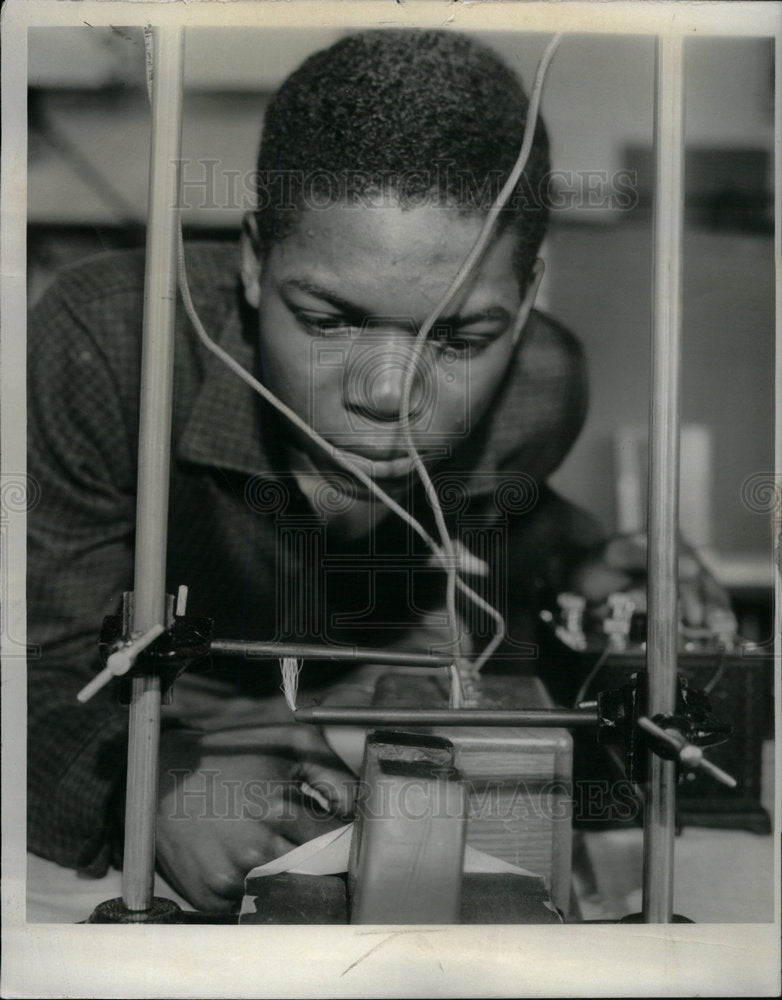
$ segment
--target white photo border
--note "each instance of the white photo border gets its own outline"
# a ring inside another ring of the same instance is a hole
[[[775,856],[776,923],[739,925],[495,926],[400,928],[345,927],[101,926],[25,924],[25,677],[15,636],[25,636],[25,515],[23,503],[9,514],[9,533],[3,553],[8,565],[3,652],[3,996],[265,997],[628,996],[771,996],[779,993],[779,851]],[[134,2],[130,0],[7,0],[2,20],[2,227],[0,231],[2,420],[2,486],[25,477],[26,140],[27,28],[32,26],[181,24],[185,26],[295,25],[348,28],[395,25],[487,29],[651,34],[672,31],[685,34],[760,35],[776,37],[776,66],[782,66],[782,6],[778,3],[599,2],[504,3],[373,0],[292,0],[288,2]],[[781,341],[782,191],[782,82],[776,73],[775,249],[777,272],[777,393],[782,382]],[[780,692],[779,583],[776,579],[775,684]],[[776,477],[782,469],[782,408],[776,400]],[[776,775],[782,773],[779,740],[776,741]],[[780,803],[776,801],[775,830],[780,830]]]

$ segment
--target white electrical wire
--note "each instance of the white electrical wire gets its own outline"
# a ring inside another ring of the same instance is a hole
[[[414,443],[410,423],[410,403],[413,381],[419,366],[425,341],[439,318],[464,284],[478,263],[488,245],[500,214],[508,201],[522,175],[532,148],[544,82],[549,65],[562,39],[562,34],[557,34],[548,43],[539,62],[528,106],[523,139],[516,162],[485,220],[477,239],[448,288],[419,330],[415,340],[410,364],[405,373],[399,417],[407,448],[423,486],[434,515],[446,561],[445,566],[447,576],[446,599],[454,653],[459,674],[464,675],[460,650],[455,600],[455,594],[458,578],[458,568],[454,547],[447,528],[435,487]],[[470,668],[471,681],[474,677],[502,639],[505,624],[498,612],[495,636]]]
[[[531,150],[546,71],[562,36],[557,34],[549,43],[540,60],[530,98],[521,149],[515,165],[488,214],[474,245],[438,305],[421,327],[415,339],[411,366],[406,372],[400,409],[400,419],[409,452],[433,512],[442,544],[438,545],[418,520],[383,490],[358,464],[320,435],[244,368],[209,336],[202,323],[192,300],[187,275],[182,227],[180,221],[177,246],[178,282],[186,312],[202,344],[242,380],[328,454],[334,462],[351,473],[376,497],[413,529],[437,557],[447,575],[446,600],[456,667],[452,672],[451,706],[458,707],[462,699],[459,642],[455,598],[457,588],[481,610],[494,620],[496,627],[494,636],[470,667],[470,676],[475,675],[501,642],[505,627],[503,616],[461,579],[455,550],[447,528],[435,488],[412,439],[409,417],[409,406],[412,384],[420,359],[424,341],[444,309],[462,286],[485,250],[499,215],[520,178]],[[145,30],[147,87],[151,96],[152,81],[151,33]]]

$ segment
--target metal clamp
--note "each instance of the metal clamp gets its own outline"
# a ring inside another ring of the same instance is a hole
[[[99,642],[99,650],[104,667],[77,695],[78,701],[85,702],[116,677],[121,678],[118,697],[121,704],[130,704],[131,678],[153,674],[160,676],[162,692],[166,703],[170,703],[172,686],[176,678],[193,663],[210,654],[213,625],[211,618],[184,615],[186,597],[181,588],[175,611],[173,596],[167,595],[167,626],[155,625],[142,635],[131,632],[133,592],[124,593],[121,614],[104,617]]]
[[[722,743],[730,736],[733,727],[722,722],[712,713],[709,699],[705,692],[689,687],[686,677],[677,674],[676,711],[668,716],[655,716],[650,720],[648,715],[647,672],[641,671],[633,674],[626,685],[599,693],[597,701],[598,717],[598,742],[604,744],[621,742],[625,747],[627,777],[639,784],[646,780],[647,748],[667,759],[675,760],[682,769],[700,768],[727,785],[734,780],[704,759],[701,748]]]

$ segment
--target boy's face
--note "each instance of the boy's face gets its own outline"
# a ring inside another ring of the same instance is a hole
[[[452,280],[479,233],[483,219],[477,215],[460,216],[456,210],[432,205],[405,209],[395,204],[381,207],[330,206],[322,210],[305,209],[294,231],[273,246],[261,264],[245,244],[244,280],[247,299],[259,312],[262,376],[265,385],[321,435],[356,460],[387,489],[402,488],[411,469],[399,417],[405,373],[410,367],[414,337]],[[428,464],[446,456],[471,430],[487,410],[509,361],[518,331],[520,308],[530,309],[534,290],[523,304],[513,262],[514,234],[508,231],[495,239],[482,261],[427,339],[413,383],[409,410],[413,441]],[[335,467],[324,451],[291,426],[291,439],[322,472]]]

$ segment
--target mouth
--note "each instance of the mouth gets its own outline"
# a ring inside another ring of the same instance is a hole
[[[386,449],[380,449],[362,448],[360,452],[344,449],[337,449],[338,455],[358,467],[367,475],[374,480],[396,480],[407,477],[414,470],[414,461],[408,452],[390,451]]]
[[[415,461],[408,449],[397,439],[385,441],[351,441],[348,448],[334,440],[330,442],[334,450],[330,458],[326,457],[320,449],[313,449],[310,441],[304,444],[304,452],[309,454],[314,469],[318,469],[327,475],[340,469],[350,472],[342,464],[342,460],[374,481],[384,489],[397,493],[401,490],[406,491],[410,484],[410,476],[415,473]],[[417,449],[417,454],[428,467],[443,458],[443,448],[422,443]],[[353,484],[361,494],[369,495],[369,490],[359,480]]]

